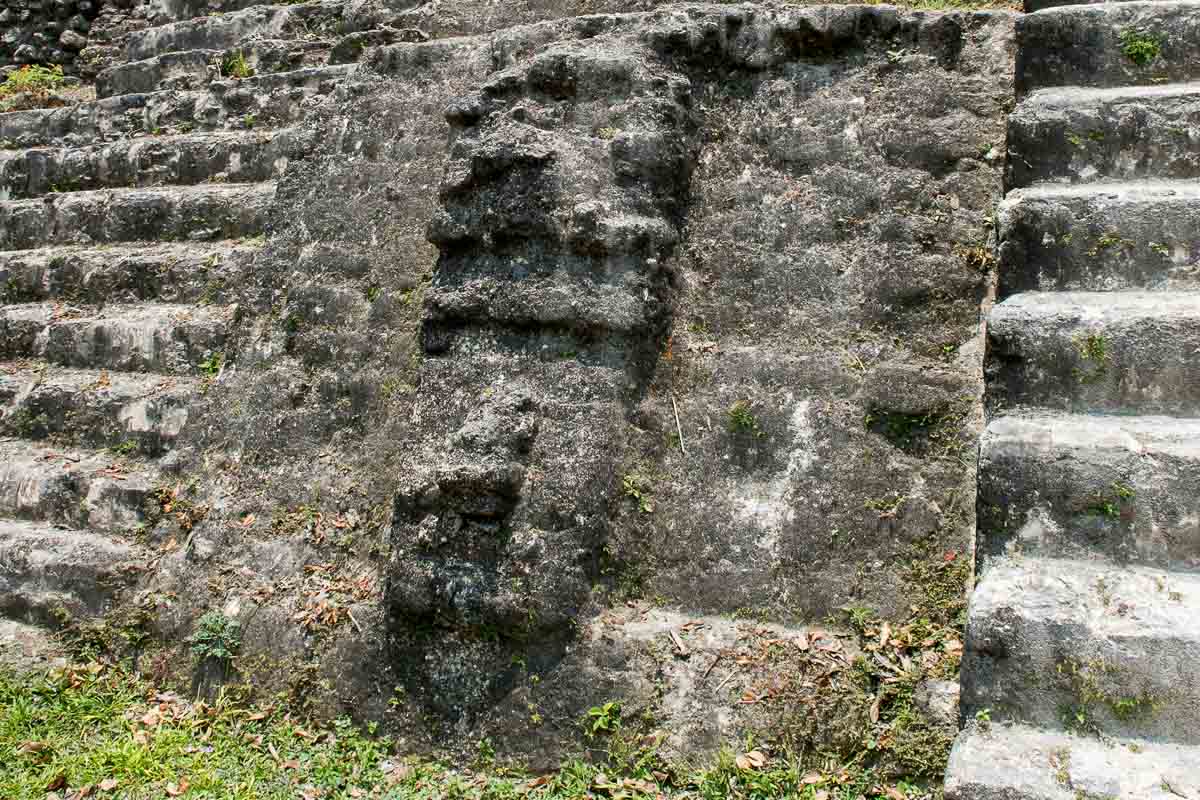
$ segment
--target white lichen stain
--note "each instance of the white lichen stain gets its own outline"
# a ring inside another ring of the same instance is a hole
[[[792,438],[786,469],[768,482],[754,481],[741,485],[733,500],[735,515],[739,520],[753,524],[763,530],[755,545],[767,553],[772,560],[777,560],[779,539],[784,526],[794,518],[791,496],[795,479],[810,469],[816,460],[815,447],[815,431],[809,418],[811,400],[804,400],[794,406],[789,425]]]

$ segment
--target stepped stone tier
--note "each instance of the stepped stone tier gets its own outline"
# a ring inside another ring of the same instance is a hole
[[[977,584],[970,602],[962,675],[961,717],[964,724],[946,773],[946,796],[955,800],[1081,797],[1158,798],[1196,794],[1200,772],[1200,677],[1194,674],[1200,580],[1200,349],[1195,339],[1200,308],[1200,138],[1200,58],[1200,3],[1133,2],[1041,8],[1016,22],[1016,84],[1019,102],[1009,119],[1007,194],[999,215],[999,292],[988,318],[987,401],[991,416],[982,439],[978,489]],[[1129,49],[1135,36],[1153,44],[1144,57]]]
[[[665,3],[654,0],[477,0],[260,3],[250,0],[12,3],[0,62],[62,64],[80,97],[0,115],[0,616],[0,636],[33,642],[39,629],[86,635],[158,680],[213,694],[222,680],[287,695],[300,711],[379,722],[409,751],[470,752],[486,736],[503,755],[544,767],[581,748],[579,721],[593,705],[620,702],[624,719],[652,720],[673,757],[709,756],[752,735],[833,760],[920,729],[931,749],[886,765],[888,777],[939,782],[952,736],[962,605],[977,570],[962,659],[962,720],[945,784],[952,798],[1159,796],[1152,774],[1200,798],[1189,764],[1197,714],[1194,617],[1200,487],[1200,159],[1200,2],[1145,2],[969,11],[780,3]],[[188,640],[205,613],[238,621],[238,656],[221,670],[194,658]],[[1071,725],[1057,712],[1084,694]]]

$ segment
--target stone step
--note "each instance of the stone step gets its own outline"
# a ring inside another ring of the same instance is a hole
[[[37,197],[45,194],[124,187],[145,187],[164,184],[198,184],[206,181],[244,183],[260,182],[280,177],[296,147],[296,133],[290,129],[271,131],[245,131],[138,137],[102,145],[74,148],[37,148],[20,151],[0,151],[0,198],[13,199]]]
[[[123,533],[135,530],[146,521],[146,506],[157,484],[157,472],[147,464],[106,451],[90,452],[47,447],[24,440],[0,440],[0,517],[46,522],[107,532]]]
[[[1000,554],[1072,558],[1097,558],[1184,571],[1200,569],[1200,420],[1163,417],[1125,417],[1077,415],[1039,410],[1015,410],[990,420],[981,441],[977,505],[977,564],[983,569]]]
[[[234,309],[222,307],[200,307],[166,304],[144,304],[129,306],[109,306],[100,311],[88,311],[46,303],[0,307],[0,359],[37,358],[68,367],[154,372],[177,375],[197,375],[213,369],[214,358],[220,358]]]
[[[1200,50],[1200,3],[1195,0],[1178,0],[1171,2],[1151,1],[1062,6],[1017,18],[1015,80],[1018,97],[1040,88],[1058,86],[1107,87],[1136,85],[1141,86],[1200,79],[1200,61],[1195,56]]]
[[[1154,181],[1145,183],[1093,184],[1078,186],[1046,185],[1017,190],[1009,194],[999,208],[999,298],[1026,291],[1102,291],[1128,289],[1200,290],[1200,184],[1193,182]]]
[[[1023,11],[1028,14],[1043,10],[1064,6],[1075,5],[1082,5],[1099,4],[1109,2],[1130,2],[1136,0],[1024,0],[1023,5]]]
[[[152,0],[148,4],[154,24],[166,24],[167,22],[182,21],[212,14],[222,14],[241,10],[261,4],[261,0]]]
[[[1015,189],[1039,182],[1087,183],[1107,180],[1164,179],[1200,179],[1200,82],[1157,86],[1102,89],[1063,88],[1036,92],[1020,103],[1008,120],[1008,162],[1006,183]]]
[[[1082,412],[1200,416],[1200,292],[1168,292],[1124,291],[1120,292],[1034,292],[1015,294],[993,307],[988,319],[988,401],[1003,406],[1027,405]]]
[[[987,708],[990,719],[1120,737],[1146,737],[1186,744],[1200,744],[1200,590],[1200,575],[1092,562],[1020,557],[991,564],[971,596],[962,664],[961,713],[968,720]]]
[[[142,301],[212,304],[226,303],[261,249],[261,245],[252,239],[244,242],[153,243],[89,247],[69,246],[32,250],[0,251],[0,302],[12,304],[57,299],[86,304],[127,303]]]
[[[129,33],[125,43],[125,56],[128,61],[147,59],[163,53],[191,50],[225,50],[236,47],[254,37],[262,39],[291,39],[298,40],[334,37],[343,12],[343,3],[331,1],[276,5],[261,5],[214,16],[204,16]]]
[[[64,614],[69,618],[96,616],[106,612],[120,591],[136,583],[149,559],[144,550],[129,542],[101,535],[91,531],[67,529],[23,521],[0,520],[0,614],[45,623],[62,623]]]
[[[39,199],[14,200],[0,203],[0,249],[19,250],[53,245],[129,242],[160,239],[199,241],[251,237],[264,233],[275,190],[273,181],[253,184],[209,184],[193,186],[115,189],[51,194]]]
[[[960,733],[951,752],[944,788],[946,800],[1120,800],[1181,800],[1200,796],[1200,748],[1138,740],[1115,741],[1015,725],[971,725]]]
[[[75,446],[108,447],[115,453],[155,456],[167,449],[186,423],[188,402],[200,388],[200,380],[191,378],[111,371],[64,368],[44,362],[0,363],[0,435],[37,439],[53,437],[56,442],[65,441]]]
[[[238,80],[258,75],[291,71],[326,64],[333,45],[327,41],[304,41],[265,39],[251,41],[228,50],[187,50],[160,54],[144,59],[115,65],[101,72],[96,79],[96,95],[101,98],[124,94],[151,92],[164,89],[189,90],[202,88],[209,83],[222,80]]]
[[[328,94],[358,67],[354,64],[323,66],[214,82],[201,91],[170,90],[105,98],[68,107],[0,113],[0,145],[6,148],[46,146],[86,146],[147,133],[184,133],[201,131],[259,129],[288,125],[302,117],[305,103],[310,97]]]

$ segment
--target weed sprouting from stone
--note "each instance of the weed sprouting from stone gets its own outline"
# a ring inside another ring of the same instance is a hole
[[[209,659],[224,662],[231,660],[241,645],[241,627],[237,621],[218,611],[209,611],[199,618],[196,630],[188,640],[194,656],[201,661]]]
[[[727,412],[727,427],[731,433],[750,433],[757,437],[763,435],[756,417],[751,410],[750,400],[738,400],[730,406]]]
[[[235,51],[227,54],[221,62],[221,74],[225,77],[229,77],[237,79],[242,79],[250,77],[254,74],[254,70],[249,64],[243,52],[241,51]]]
[[[1132,28],[1121,32],[1119,36],[1122,53],[1129,59],[1139,66],[1144,66],[1155,60],[1161,54],[1161,44],[1157,38],[1144,32]]]

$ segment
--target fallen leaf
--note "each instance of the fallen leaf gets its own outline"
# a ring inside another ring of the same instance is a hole
[[[885,621],[882,625],[879,642],[879,646],[882,647],[886,646],[889,640],[891,632],[891,627],[890,623]]]
[[[806,774],[800,781],[802,785],[811,785],[823,782],[823,778],[821,774],[814,771]]]
[[[882,690],[877,696],[870,708],[870,718],[873,724],[879,721],[880,713],[880,707],[883,697]]]
[[[180,780],[178,784],[174,783],[168,783],[165,788],[166,793],[172,797],[176,797],[186,793],[189,787],[189,784],[186,778]]]
[[[764,766],[768,760],[765,754],[757,750],[752,750],[738,757],[735,760],[740,769],[758,769]]]
[[[118,781],[114,778],[106,778],[100,782],[99,787],[100,791],[110,791],[114,789],[118,786]]]
[[[956,551],[947,551],[944,556],[944,563],[950,563],[956,559],[958,555]]]
[[[280,764],[280,768],[285,770],[290,769],[299,769],[300,765],[299,761],[294,759],[291,759],[284,761]]]
[[[906,795],[896,787],[886,787],[885,792],[886,796],[892,800],[907,800]]]

